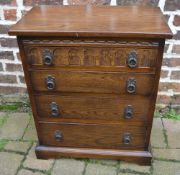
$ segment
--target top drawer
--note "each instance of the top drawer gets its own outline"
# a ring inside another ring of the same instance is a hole
[[[81,66],[86,67],[118,67],[131,69],[140,68],[154,68],[156,64],[158,55],[158,46],[152,45],[139,46],[138,44],[117,46],[112,44],[106,45],[108,44],[87,44],[87,43],[72,45],[67,44],[61,45],[53,44],[49,45],[43,45],[39,44],[33,45],[25,45],[25,52],[28,64],[28,65],[33,66],[57,67],[60,66],[76,67]]]

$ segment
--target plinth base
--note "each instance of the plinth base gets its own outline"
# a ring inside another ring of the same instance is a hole
[[[100,149],[96,149],[82,148],[78,148],[60,147],[56,147],[44,146],[38,145],[35,150],[37,158],[42,159],[56,158],[65,157],[84,158],[90,158],[107,159],[111,159],[125,161],[131,162],[143,165],[150,165],[151,163],[152,156],[151,152],[147,151],[143,151],[127,150],[118,150]]]

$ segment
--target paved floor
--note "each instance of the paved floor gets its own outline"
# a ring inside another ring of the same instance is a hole
[[[145,174],[156,175],[180,175],[180,121],[177,121],[166,119],[155,118],[154,120],[151,140],[153,153],[153,159],[152,166],[140,166],[133,164],[118,161],[108,160],[80,159],[66,159],[64,158],[56,160],[39,160],[35,158],[34,148],[37,142],[37,138],[33,120],[30,114],[26,113],[8,113],[0,112],[0,175],[44,175],[42,174],[51,175],[141,175]]]

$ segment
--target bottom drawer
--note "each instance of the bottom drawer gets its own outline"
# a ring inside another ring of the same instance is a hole
[[[123,125],[118,124],[108,125],[89,124],[69,123],[39,123],[39,127],[40,143],[41,145],[54,146],[66,147],[89,148],[94,148],[117,149],[137,149],[137,147],[142,148],[144,148],[145,142],[146,128],[144,127],[139,127]]]

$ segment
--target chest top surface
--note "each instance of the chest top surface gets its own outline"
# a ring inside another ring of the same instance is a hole
[[[172,34],[159,8],[131,6],[120,7],[116,6],[92,6],[43,6],[35,7],[29,12],[15,25],[10,29],[9,33],[10,35],[27,36],[59,36],[82,37],[126,37],[161,38],[171,38]]]

